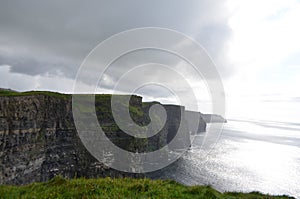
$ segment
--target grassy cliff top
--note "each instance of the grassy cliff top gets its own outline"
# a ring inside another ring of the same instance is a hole
[[[67,98],[71,98],[72,96],[72,94],[66,94],[57,92],[47,91],[33,91],[19,92],[7,89],[0,89],[0,97],[3,96],[27,96],[40,95],[44,95],[54,97]],[[98,96],[102,98],[109,98],[113,95],[111,94],[95,94],[96,98]],[[82,95],[94,95],[92,94],[79,94]],[[140,96],[134,95],[132,96],[141,98]],[[124,96],[126,95],[121,95],[117,94],[116,95],[120,96]]]
[[[160,198],[203,198],[207,199],[214,198],[225,198],[229,199],[242,198],[250,199],[269,198],[290,198],[286,196],[276,196],[264,195],[258,192],[246,193],[221,193],[208,186],[194,186],[190,187],[179,184],[173,181],[167,180],[132,179],[127,178],[119,179],[104,178],[94,179],[84,179],[82,178],[69,180],[59,177],[57,177],[45,183],[35,183],[23,186],[6,186],[4,185],[0,186],[0,194],[1,198]]]
[[[18,92],[10,90],[0,90],[0,96],[24,96],[41,95],[45,95],[54,97],[67,98],[72,96],[69,94],[64,94],[56,92],[44,91],[34,91]]]

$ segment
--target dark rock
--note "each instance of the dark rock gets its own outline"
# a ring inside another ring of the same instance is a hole
[[[206,123],[225,123],[228,121],[220,115],[214,114],[201,114],[201,115],[203,119]]]
[[[86,149],[81,142],[74,124],[72,112],[72,100],[70,96],[59,97],[54,95],[38,93],[40,94],[34,94],[10,96],[0,96],[0,184],[25,184],[33,182],[46,181],[58,175],[68,178],[83,177],[91,178],[108,176],[115,177],[143,177],[143,174],[132,174],[114,170],[97,161]],[[178,129],[181,118],[181,113],[186,114],[184,107],[172,105],[164,105],[167,113],[167,121],[161,131],[156,135],[146,139],[137,139],[123,132],[118,128],[112,116],[110,105],[111,96],[107,95],[100,95],[96,97],[96,111],[99,122],[107,135],[115,144],[129,151],[141,152],[154,151],[168,144],[174,137]],[[138,96],[132,96],[130,102],[130,106],[132,106],[131,116],[136,123],[142,126],[150,122],[148,112],[151,103],[142,103],[142,98]],[[184,119],[182,127],[185,134],[179,139],[178,148],[185,146],[190,143],[188,119]],[[205,122],[201,119],[199,126],[198,132],[205,130]],[[191,114],[199,114],[195,112]]]

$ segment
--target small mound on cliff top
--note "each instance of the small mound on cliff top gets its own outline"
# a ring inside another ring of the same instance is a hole
[[[61,177],[57,177],[45,183],[35,183],[24,186],[6,186],[4,185],[0,186],[0,194],[1,198],[186,198],[230,198],[230,199],[241,198],[251,199],[258,198],[290,198],[286,196],[276,196],[264,195],[258,192],[246,193],[221,193],[208,186],[196,186],[188,187],[169,180],[132,179],[127,178],[117,179],[106,178],[92,179],[85,179],[81,178],[79,179],[67,180]]]

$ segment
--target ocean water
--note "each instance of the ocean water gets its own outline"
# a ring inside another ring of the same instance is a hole
[[[240,191],[244,192],[259,191],[265,193],[280,195],[284,194],[300,198],[300,124],[296,123],[291,123],[264,121],[242,120],[230,120],[223,126],[223,130],[211,128],[208,132],[196,136],[190,150],[185,153],[177,162],[160,171],[149,174],[150,177],[154,178],[173,179],[179,182],[187,185],[208,184],[220,191]],[[203,140],[208,137],[213,141],[208,146],[203,145]]]

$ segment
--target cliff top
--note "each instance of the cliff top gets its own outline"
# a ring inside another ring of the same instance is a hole
[[[65,98],[65,99],[73,97],[72,96],[72,94],[66,94],[57,92],[47,91],[30,91],[20,92],[8,89],[4,89],[0,88],[0,97],[3,96],[8,97],[13,96],[29,96],[40,95],[44,95],[54,97]],[[95,94],[95,96],[107,97],[111,97],[113,95],[111,94]],[[142,98],[141,96],[133,95],[132,95],[133,97]],[[79,94],[82,95],[90,95],[88,94]],[[119,95],[122,96],[127,96],[125,95]],[[115,94],[118,95],[120,94]]]
[[[62,99],[70,99],[72,98],[72,94],[66,94],[57,92],[47,91],[32,91],[20,92],[9,89],[6,89],[0,88],[0,97],[6,97],[31,96],[35,96],[40,95],[54,97]],[[226,122],[226,119],[219,115],[213,114],[203,114],[200,112],[205,121],[209,123],[212,122]],[[148,102],[142,102],[142,97],[137,95],[132,95],[133,98],[138,99],[139,102],[142,103],[143,108],[145,108],[149,107],[154,104],[160,104],[162,103],[156,101]],[[112,94],[95,94],[97,103],[103,100],[107,101],[106,100],[107,98],[111,98]],[[184,106],[172,104],[162,104],[166,107],[173,107],[171,106],[177,107],[179,106],[185,108]],[[125,96],[127,95],[119,94],[115,94],[113,95]],[[195,112],[199,112],[197,111],[188,110],[186,111]],[[90,95],[88,94],[77,94],[80,95]]]
[[[67,98],[72,96],[69,94],[64,94],[56,92],[44,91],[33,91],[19,92],[7,89],[0,89],[0,96],[24,96],[41,95],[45,95],[55,97],[60,97]]]

